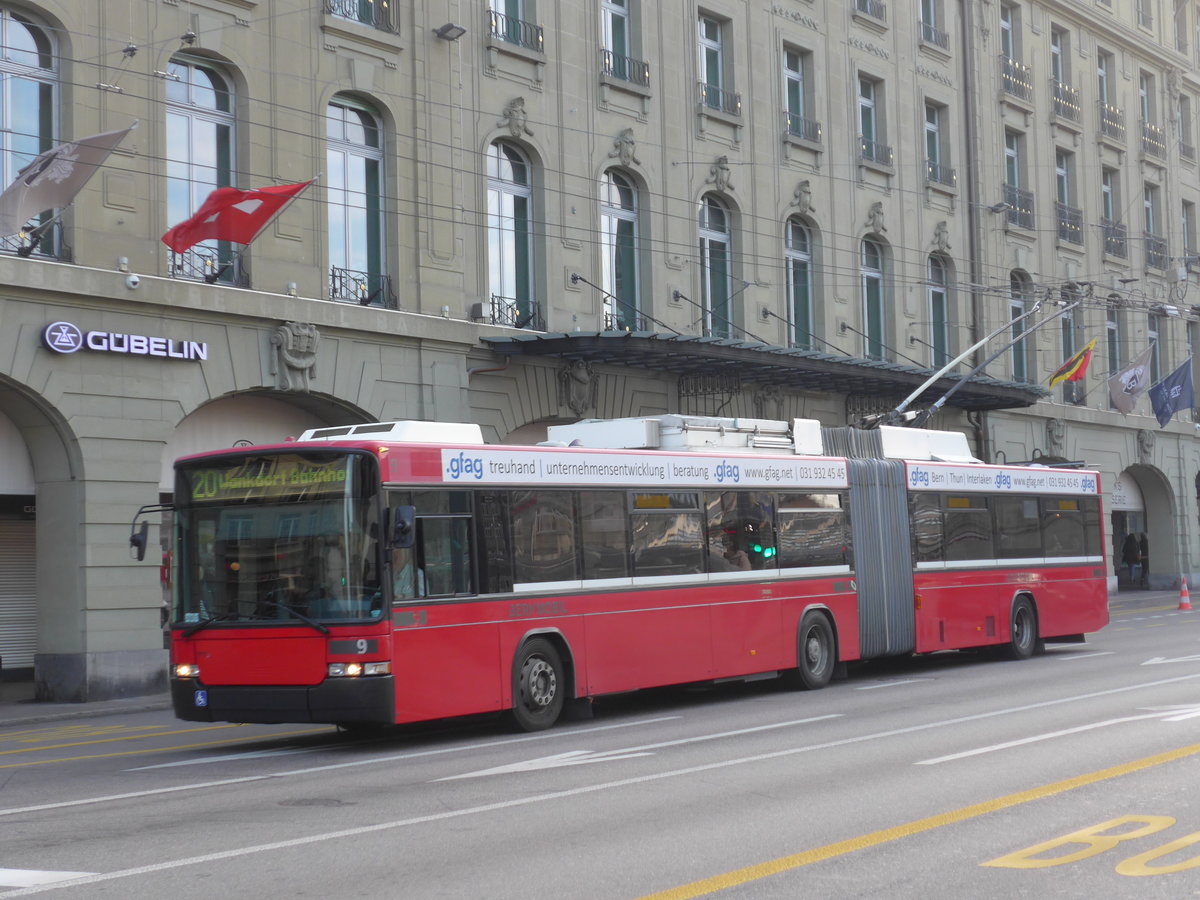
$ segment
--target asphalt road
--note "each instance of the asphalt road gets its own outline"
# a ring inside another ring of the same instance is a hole
[[[1178,611],[1176,598],[1162,593],[1114,597],[1112,624],[1082,645],[1056,646],[1026,662],[1000,662],[969,653],[859,665],[822,692],[789,692],[776,681],[638,693],[596,701],[593,718],[534,735],[515,734],[493,719],[404,728],[366,739],[324,727],[196,725],[153,711],[0,728],[0,896],[159,898],[597,898],[1000,897],[1179,898],[1200,892],[1200,612]]]

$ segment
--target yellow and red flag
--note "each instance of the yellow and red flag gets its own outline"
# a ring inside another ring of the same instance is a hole
[[[1065,381],[1075,382],[1083,379],[1098,339],[1094,337],[1090,342],[1073,355],[1054,372],[1049,381],[1049,386],[1052,388]]]

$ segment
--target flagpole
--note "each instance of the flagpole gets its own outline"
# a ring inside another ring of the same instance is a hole
[[[243,246],[243,250],[238,253],[239,256],[249,244],[253,243],[265,228],[276,219],[309,187],[316,183],[321,173],[319,173],[308,181],[302,189],[287,199],[285,203],[266,221],[262,225],[247,242]]]

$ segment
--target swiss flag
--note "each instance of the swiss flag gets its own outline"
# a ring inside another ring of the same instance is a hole
[[[241,190],[229,187],[218,188],[209,195],[195,214],[171,228],[162,236],[162,241],[172,250],[180,254],[203,240],[217,240],[249,244],[275,215],[295,197],[311,184],[311,180],[302,183],[272,186],[254,190]]]

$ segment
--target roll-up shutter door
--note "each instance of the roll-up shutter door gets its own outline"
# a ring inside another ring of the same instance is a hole
[[[4,669],[28,668],[33,666],[37,640],[36,631],[36,576],[35,523],[31,521],[0,521],[0,661]]]

